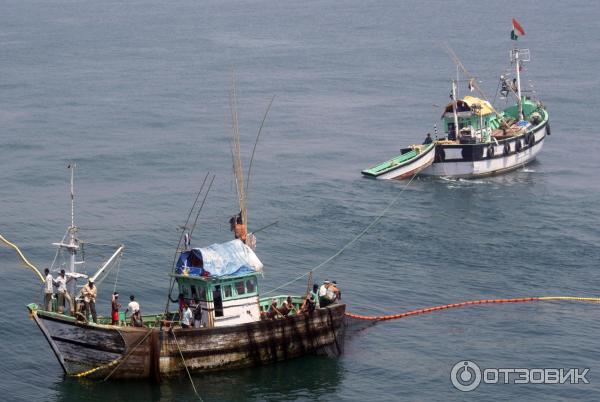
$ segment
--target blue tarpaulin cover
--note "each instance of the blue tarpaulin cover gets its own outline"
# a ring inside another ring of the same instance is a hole
[[[222,277],[237,275],[252,272],[261,272],[263,265],[254,252],[240,240],[236,239],[225,243],[213,244],[204,248],[195,248],[185,252],[182,252],[176,266],[176,273],[182,275]]]

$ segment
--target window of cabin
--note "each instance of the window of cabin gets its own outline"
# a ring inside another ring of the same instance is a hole
[[[200,289],[199,295],[199,299],[202,301],[206,301],[206,289],[203,285]]]
[[[234,285],[236,289],[237,295],[242,295],[246,293],[244,283],[244,281],[239,281],[234,283],[236,284]]]
[[[191,296],[190,298],[194,300],[198,299],[198,293],[195,285],[191,285]]]
[[[253,278],[251,279],[246,280],[246,289],[248,293],[254,293],[256,290],[254,279]]]
[[[232,297],[232,290],[230,285],[224,285],[223,288],[224,292],[224,296],[225,298],[229,298]]]
[[[221,317],[224,315],[223,310],[223,306],[221,292],[221,288],[218,284],[214,289],[213,294],[213,298],[215,317]]]
[[[180,286],[180,293],[182,293],[184,297],[185,298],[189,298],[190,294],[189,289],[186,285],[182,284]]]

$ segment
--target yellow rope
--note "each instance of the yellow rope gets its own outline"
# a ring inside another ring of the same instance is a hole
[[[600,298],[594,297],[582,297],[562,296],[549,296],[545,297],[539,297],[538,299],[541,301],[583,301],[600,303]]]
[[[31,269],[37,274],[39,278],[42,283],[44,282],[44,278],[40,272],[34,265],[30,263],[20,250],[18,246],[9,241],[0,234],[0,240],[10,247],[12,247],[17,253],[23,262],[27,267]]]
[[[70,377],[80,378],[85,377],[95,372],[100,370],[109,368],[127,359],[134,350],[145,341],[145,340],[151,332],[151,330],[146,333],[146,334],[127,354],[106,364],[98,366],[89,370],[75,374],[69,374]],[[109,378],[114,371],[105,378],[105,380]]]
[[[144,337],[130,350],[129,351],[126,355],[119,359],[120,361],[118,365],[103,379],[103,382],[107,381],[118,368],[120,367],[121,363],[125,361],[148,337],[152,332],[152,329],[148,329],[148,330]]]
[[[68,376],[78,378],[85,377],[99,370],[109,368],[118,363],[123,358],[119,358],[112,361],[107,364],[96,367],[86,371],[75,374],[71,374]]]

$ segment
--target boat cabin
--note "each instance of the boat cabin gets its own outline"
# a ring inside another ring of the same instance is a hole
[[[456,121],[454,113],[454,102],[451,102],[446,106],[442,117],[444,129],[447,134],[449,140],[455,140],[461,143],[474,143],[489,142],[492,131],[500,126],[500,120],[495,112],[489,102],[472,96],[466,96],[461,100],[456,100]],[[455,126],[458,121],[458,128]]]
[[[262,273],[262,264],[252,250],[241,241],[237,239],[226,243],[214,244],[205,248],[196,248],[184,251],[180,255],[176,265],[176,272],[172,275],[178,286],[179,294],[188,305],[194,305],[199,304],[201,309],[201,327],[216,327],[234,325],[260,320],[260,307],[258,281],[258,275]]]
[[[191,305],[199,304],[201,309],[201,327],[216,327],[246,323],[260,320],[258,278],[256,273],[245,273],[240,275],[213,277],[173,275],[178,285],[179,294],[183,296],[184,301]]]

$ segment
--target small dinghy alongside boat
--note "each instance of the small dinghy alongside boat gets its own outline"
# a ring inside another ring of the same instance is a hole
[[[380,179],[393,179],[400,180],[408,178],[426,168],[433,163],[435,156],[435,143],[420,145],[413,145],[408,148],[401,149],[401,154],[389,160],[369,168],[362,171],[363,175]]]

